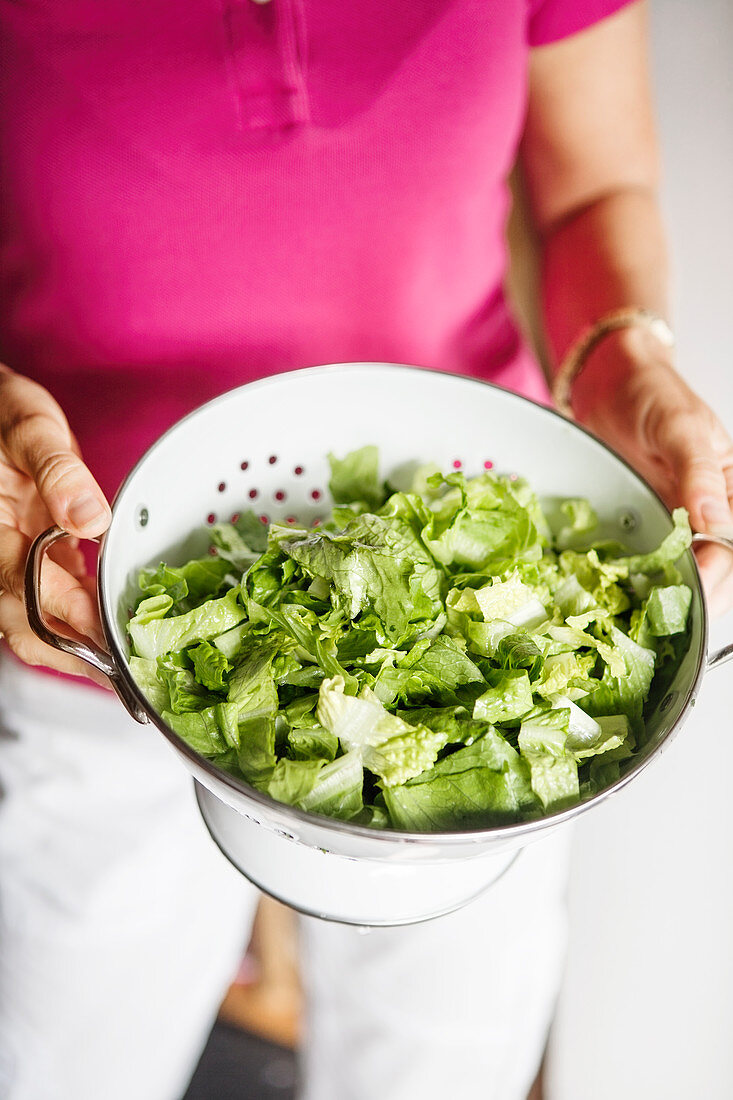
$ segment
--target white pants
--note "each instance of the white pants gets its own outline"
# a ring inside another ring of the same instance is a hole
[[[228,864],[209,838],[196,810],[191,779],[157,730],[133,723],[115,697],[28,669],[0,656],[0,1098],[15,1100],[180,1100],[246,943],[257,898],[256,890]],[[560,980],[565,940],[565,889],[568,839],[565,832],[525,849],[508,873],[480,899],[455,914],[420,925],[369,932],[304,917],[301,923],[301,961],[308,1006],[303,1065],[303,1100],[436,1100],[443,1097],[524,1100],[541,1058]]]

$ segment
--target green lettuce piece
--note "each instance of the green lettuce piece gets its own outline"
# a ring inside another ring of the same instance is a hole
[[[529,514],[541,545],[546,546],[552,542],[552,533],[538,498],[527,481],[521,477],[508,477],[504,475],[498,475],[497,480]]]
[[[319,529],[303,537],[296,536],[281,541],[280,548],[311,577],[325,579],[334,589],[333,597],[351,621],[366,612],[373,612],[374,621],[368,623],[383,641],[397,641],[410,634],[409,624],[432,622],[441,610],[440,594],[441,590],[440,574],[430,556],[408,524],[368,514],[357,517],[342,531],[336,534]]]
[[[205,687],[213,691],[220,691],[225,692],[227,688],[226,677],[231,668],[230,663],[221,651],[213,646],[208,642],[203,642],[188,650],[188,655],[194,666],[194,674],[197,680]]]
[[[595,608],[597,604],[590,592],[583,588],[575,573],[565,578],[555,591],[553,599],[556,606],[564,618],[571,616],[577,616]]]
[[[271,607],[264,608],[249,599],[248,608],[250,616],[255,622],[261,619],[269,622],[280,629],[284,635],[296,643],[296,653],[300,658],[313,663],[329,677],[341,677],[350,693],[355,693],[358,687],[358,680],[338,661],[336,641],[331,637],[323,637],[315,614],[302,607],[284,604],[277,610]],[[309,680],[305,686],[310,688],[312,684]]]
[[[630,607],[630,600],[627,593],[619,582],[628,577],[628,569],[624,561],[602,561],[596,548],[585,553],[581,553],[571,550],[562,551],[559,558],[560,567],[565,574],[574,576],[582,588],[590,593],[594,606],[602,608],[615,615],[623,613]]]
[[[217,636],[213,640],[213,644],[230,662],[235,657],[241,645],[246,634],[249,633],[250,625],[246,620],[237,626]]]
[[[523,720],[518,737],[518,743],[522,756],[530,766],[532,788],[546,810],[552,812],[574,804],[579,798],[579,782],[577,762],[567,747],[569,712],[566,708],[544,712]]]
[[[411,726],[425,726],[442,734],[446,745],[462,743],[468,745],[485,735],[491,724],[483,720],[474,719],[463,706],[452,706],[439,708],[427,706],[399,709],[396,715]]]
[[[318,701],[318,694],[317,690],[295,698],[291,702],[281,706],[279,716],[286,721],[289,727],[304,729],[317,729],[326,734],[316,720],[314,711]]]
[[[516,772],[525,782],[525,794],[527,789],[528,772],[517,752],[493,726],[488,725],[483,734],[468,745],[464,746],[445,756],[435,765],[434,774],[424,773],[410,781],[409,786],[432,783],[434,776],[448,776],[458,774],[476,767],[485,767],[498,772],[504,772],[508,769]]]
[[[358,697],[347,695],[343,678],[339,676],[322,681],[316,715],[321,725],[338,738],[344,750],[363,750],[366,746],[379,744],[410,729],[408,725],[387,711],[376,696],[367,688],[362,689]]]
[[[597,688],[588,697],[584,705],[591,716],[622,714],[637,722],[641,719],[644,703],[648,696],[655,668],[655,652],[642,647],[613,625],[610,630],[610,638],[616,652],[623,662],[623,673],[617,676],[613,674],[611,667],[607,666]]]
[[[240,771],[246,780],[256,786],[266,782],[274,769],[277,759],[275,748],[275,720],[267,715],[261,714],[253,717],[247,717],[238,721],[238,736],[239,740],[237,758]],[[237,704],[230,704],[236,714],[238,710]]]
[[[432,513],[426,501],[413,493],[395,492],[385,501],[378,511],[379,516],[387,521],[394,520],[400,525],[407,526],[411,531],[413,536],[419,540],[422,531],[431,518]],[[432,558],[425,554],[424,546],[422,548],[421,557],[432,562]]]
[[[596,651],[608,667],[613,676],[619,677],[625,675],[626,667],[623,655],[619,651],[617,647],[578,628],[566,625],[560,626],[551,625],[547,629],[548,636],[563,647],[559,652],[576,650],[585,647]]]
[[[598,518],[594,510],[588,501],[582,498],[569,498],[560,504],[561,511],[567,517],[568,523],[561,527],[557,534],[555,542],[558,549],[563,550],[588,545],[588,537],[598,526]]]
[[[197,752],[208,757],[225,751],[230,747],[236,747],[238,740],[238,732],[236,707],[224,702],[199,710],[177,714],[167,711],[162,712],[163,720]]]
[[[331,472],[329,487],[333,500],[338,504],[357,502],[364,502],[372,509],[377,509],[384,502],[386,494],[378,475],[378,449],[374,446],[368,445],[352,452],[340,460],[330,452],[328,456]]]
[[[297,571],[296,567],[276,545],[280,535],[273,533],[274,528],[270,528],[270,537],[275,545],[261,556],[245,573],[242,583],[243,600],[247,608],[249,617],[253,618],[251,608],[253,604],[257,607],[269,607],[272,602],[281,603],[284,594],[292,584]],[[285,529],[288,538],[292,538],[296,533],[289,529]]]
[[[234,523],[222,523],[214,524],[211,529],[212,542],[217,549],[218,557],[241,572],[248,567],[267,549],[268,535],[267,528],[251,510],[245,510]]]
[[[475,663],[468,657],[464,649],[456,639],[442,634],[434,638],[429,637],[422,639],[397,660],[396,668],[417,672],[432,680],[441,692],[448,694],[465,685],[482,681],[482,675]]]
[[[384,705],[391,705],[394,701],[419,703],[432,699],[437,703],[445,704],[458,701],[457,692],[466,685],[483,683],[483,675],[475,664],[452,638],[440,634],[433,642],[428,639],[418,644],[393,666],[385,664],[375,679],[374,692]]]
[[[473,718],[496,723],[518,719],[533,707],[532,689],[527,669],[501,669],[487,673],[487,680],[490,686],[474,703]]]
[[[388,712],[369,688],[363,688],[358,697],[345,695],[342,678],[323,681],[320,691],[317,718],[323,726],[337,737],[345,750],[359,753],[365,766],[389,784],[399,783],[419,774],[434,763],[439,751],[447,742],[446,733],[423,727],[414,727]]]
[[[541,675],[533,684],[533,691],[546,698],[559,693],[564,693],[572,699],[583,697],[596,686],[596,681],[590,676],[597,661],[594,653],[581,653],[576,651],[548,655],[544,660]]]
[[[405,731],[375,746],[366,746],[363,753],[365,766],[380,778],[386,787],[397,785],[419,775],[432,767],[436,760],[439,752],[446,745],[446,733],[441,730],[432,730],[425,726],[418,726]]]
[[[317,690],[325,676],[323,669],[311,664],[305,664],[298,667],[288,667],[283,674],[276,677],[279,686],[285,685],[304,690]]]
[[[220,598],[210,600],[184,614],[167,618],[162,617],[156,613],[166,605],[160,602],[153,608],[153,601],[169,601],[168,611],[172,605],[171,597],[161,595],[144,600],[139,606],[135,615],[128,624],[128,630],[136,654],[141,657],[154,658],[194,643],[211,639],[237,625],[244,617],[244,610],[237,597],[238,589],[232,589]]]
[[[353,816],[354,823],[375,829],[389,829],[391,825],[389,814],[385,806],[376,802],[369,805],[365,805],[362,810],[358,815]]]
[[[550,701],[553,711],[568,711],[566,749],[571,752],[577,761],[616,749],[626,741],[634,742],[628,718],[625,714],[592,717],[566,696],[559,694],[552,697]]]
[[[344,664],[359,663],[363,662],[371,664],[372,656],[378,648],[376,634],[373,629],[360,629],[360,623],[352,623],[348,632],[339,639],[337,645],[337,659]],[[379,654],[375,654],[374,660],[380,660]],[[368,662],[365,658],[370,658]]]
[[[166,686],[158,677],[158,666],[156,660],[141,658],[133,655],[129,659],[129,668],[136,683],[152,707],[159,713],[171,709],[170,696]]]
[[[524,583],[518,572],[514,573],[504,581],[498,581],[474,591],[473,595],[480,612],[485,622],[492,622],[498,620],[511,623],[514,628],[520,627],[529,630],[545,622],[549,617],[546,609],[533,588]]]
[[[651,712],[669,689],[689,644],[689,615],[691,600],[691,590],[685,586],[672,585],[656,586],[652,585],[640,608],[632,612],[628,633],[630,638],[640,646],[655,652],[655,669],[653,681],[646,699],[646,708]]]
[[[530,787],[528,766],[511,747],[493,731],[489,731],[484,737],[438,762],[432,770],[402,785],[383,788],[384,800],[395,828],[416,832],[472,828],[496,824],[515,818],[517,814],[530,812],[538,805]]]
[[[288,738],[290,753],[295,760],[311,760],[320,759],[330,762],[335,758],[339,747],[337,737],[319,725],[312,727],[305,728],[297,727],[291,728]]]
[[[278,709],[279,702],[273,669],[273,664],[286,640],[276,635],[271,635],[264,637],[251,635],[243,641],[229,677],[228,700],[237,705],[240,716],[275,715]]]
[[[138,576],[138,586],[140,590],[150,596],[165,595],[169,596],[173,604],[188,596],[188,585],[181,569],[169,566],[162,562],[155,568],[148,568],[141,570]]]
[[[650,585],[640,607],[632,612],[628,632],[633,641],[645,648],[653,650],[657,658],[656,668],[658,673],[663,666],[668,673],[672,664],[676,667],[682,654],[679,635],[686,635],[692,595],[691,591],[686,585]]]
[[[530,681],[534,681],[540,676],[544,661],[542,654],[534,639],[524,633],[506,635],[500,640],[497,647],[496,656],[497,660],[503,669],[526,669]]]
[[[214,704],[218,701],[217,696],[205,688],[196,680],[187,658],[181,653],[168,653],[157,658],[157,675],[159,680],[165,687],[170,703],[170,710],[176,714],[198,710]]]
[[[685,585],[653,587],[646,601],[645,610],[651,634],[657,637],[681,633],[686,630],[692,595],[691,589]]]
[[[625,746],[629,751],[634,743],[634,739],[627,716],[621,713],[620,715],[599,716],[597,720],[600,732],[593,738],[587,738],[582,741],[571,734],[568,739],[568,746],[578,761],[590,757],[594,758]]]
[[[465,635],[468,649],[473,653],[486,657],[494,657],[498,648],[499,642],[506,636],[513,633],[515,629],[512,624],[501,620],[495,620],[490,623],[468,622],[465,629]]]
[[[202,600],[216,596],[224,585],[231,568],[229,563],[217,557],[208,556],[200,559],[194,559],[179,567],[173,567],[161,562],[156,568],[145,569],[140,572],[138,582],[140,590],[151,595],[169,595],[179,611],[189,610],[191,606],[197,606]],[[183,606],[185,600],[189,606]]]
[[[619,746],[594,757],[590,760],[589,769],[588,796],[606,788],[619,780],[623,763],[633,755],[630,739],[628,739]]]
[[[260,790],[265,792],[278,801],[293,805],[297,805],[311,792],[324,765],[324,759],[294,760],[283,757],[275,765],[270,775],[256,784]]]
[[[129,621],[139,626],[145,626],[163,619],[173,607],[173,598],[166,592],[143,599],[138,605],[134,617]]]
[[[664,539],[658,548],[648,553],[618,558],[613,564],[626,570],[627,575],[635,573],[653,574],[658,572],[666,566],[677,561],[690,546],[692,541],[692,534],[690,528],[688,514],[684,508],[676,508],[672,514],[673,524],[673,529]]]
[[[346,820],[356,818],[362,812],[363,806],[362,794],[364,773],[362,761],[358,753],[350,752],[325,765],[318,774],[316,781],[308,794],[300,799],[299,806],[304,810]]]
[[[453,569],[479,570],[492,576],[500,574],[519,560],[541,554],[541,546],[529,513],[497,479],[486,475],[468,482],[460,475],[449,475],[445,480],[452,488],[434,508],[432,518],[422,532],[423,543],[440,563]]]

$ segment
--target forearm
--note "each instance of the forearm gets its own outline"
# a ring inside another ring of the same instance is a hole
[[[543,236],[541,258],[543,311],[551,371],[555,370],[582,331],[609,312],[626,307],[640,307],[666,318],[668,314],[668,281],[665,237],[656,195],[651,188],[629,188],[616,191],[593,202],[546,230]],[[614,400],[622,377],[640,369],[669,368],[673,355],[648,329],[632,326],[607,335],[590,355],[572,390],[574,411],[580,420],[594,425],[601,407],[605,416],[612,415]]]
[[[553,364],[558,364],[584,328],[609,311],[628,306],[645,308],[664,317],[668,311],[668,280],[665,238],[656,195],[650,190],[640,188],[620,190],[593,202],[545,232],[542,247],[542,294],[545,326]]]

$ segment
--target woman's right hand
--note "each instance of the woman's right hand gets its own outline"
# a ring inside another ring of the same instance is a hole
[[[88,576],[77,539],[97,537],[108,527],[112,513],[98,484],[80,458],[78,447],[61,408],[44,388],[0,365],[0,633],[20,661],[89,677],[109,687],[103,677],[81,661],[40,641],[30,629],[24,603],[24,574],[26,558],[32,539],[54,522],[75,537],[59,541],[51,549],[43,567],[43,606],[52,627],[67,636],[79,639],[90,638],[105,648],[97,607],[95,579]]]

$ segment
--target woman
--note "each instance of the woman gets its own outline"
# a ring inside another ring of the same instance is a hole
[[[656,201],[657,164],[646,69],[644,5],[620,0],[530,0],[348,5],[319,0],[134,5],[49,2],[43,5],[2,4],[2,206],[8,212],[0,256],[0,448],[0,630],[16,659],[74,674],[86,671],[30,634],[22,603],[22,568],[30,537],[53,519],[82,539],[99,535],[110,520],[106,501],[137,456],[173,420],[217,392],[262,374],[318,362],[372,359],[414,363],[486,377],[537,398],[546,387],[504,304],[506,178],[519,152],[542,252],[544,320],[551,356],[574,415],[618,449],[674,504],[685,504],[697,529],[731,535],[732,444],[722,426],[676,374],[665,328],[666,286],[663,236]],[[255,897],[203,838],[188,786],[159,741],[134,728],[107,695],[30,670],[6,654],[0,669],[5,744],[2,751],[1,920],[0,1092],[14,1100],[84,1100],[100,1095],[165,1100],[179,1096],[246,934]],[[564,841],[534,846],[483,900],[427,926],[359,935],[350,929],[303,922],[303,960],[310,1010],[304,1091],[311,1100],[472,1096],[517,1100],[526,1093],[540,1059],[562,963]],[[47,610],[80,634],[100,638],[93,588],[80,554],[66,545],[47,574]],[[731,562],[725,552],[707,549],[699,558],[713,611],[732,603]]]

